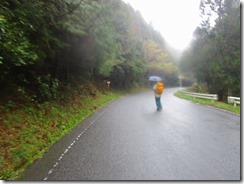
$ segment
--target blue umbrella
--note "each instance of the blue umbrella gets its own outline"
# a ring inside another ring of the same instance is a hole
[[[162,78],[158,76],[149,76],[148,80],[149,78],[149,81],[156,81],[157,82],[162,81]]]

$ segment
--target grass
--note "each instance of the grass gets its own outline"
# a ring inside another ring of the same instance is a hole
[[[7,104],[0,105],[0,180],[15,180],[19,178],[26,167],[32,164],[37,159],[42,157],[49,149],[52,145],[69,132],[91,114],[110,101],[124,95],[128,94],[128,91],[119,92],[113,91],[114,92],[99,91],[94,88],[85,86],[84,88],[89,89],[82,92],[75,90],[75,94],[67,95],[69,98],[59,102],[55,101],[41,104],[37,103],[17,104],[10,100]],[[235,108],[231,105],[219,102],[212,103],[210,100],[194,99],[178,92],[174,94],[181,98],[187,99],[198,103],[215,106],[224,109],[231,111],[237,114],[240,114],[240,108],[239,106]],[[140,92],[148,89],[137,89],[129,92],[129,93]]]
[[[240,106],[233,107],[235,106],[232,104],[228,104],[223,102],[217,101],[212,102],[211,100],[205,99],[195,98],[195,99],[192,97],[182,93],[178,92],[177,91],[174,95],[180,98],[192,101],[193,102],[205,105],[213,106],[218,108],[226,110],[236,114],[240,115]]]
[[[75,95],[70,96],[69,100],[57,102],[48,102],[41,104],[37,103],[21,105],[17,105],[12,102],[8,104],[0,106],[0,151],[0,180],[14,180],[19,178],[26,167],[33,163],[37,159],[43,156],[45,152],[47,152],[50,147],[62,137],[72,130],[72,129],[95,111],[110,101],[119,97],[120,95],[116,93],[108,92],[103,93],[96,90],[95,93],[89,94],[89,92],[85,94],[77,92]]]

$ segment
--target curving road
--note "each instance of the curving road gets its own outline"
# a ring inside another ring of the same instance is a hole
[[[52,147],[49,152],[45,154],[43,158],[37,161],[25,171],[25,176],[22,180],[132,180],[240,180],[240,116],[235,115],[218,109],[197,104],[176,97],[172,94],[178,89],[174,88],[170,89],[166,89],[162,97],[163,111],[157,112],[152,91],[127,96],[109,104],[95,113]]]

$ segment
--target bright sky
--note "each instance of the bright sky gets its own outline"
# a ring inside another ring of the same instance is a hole
[[[186,48],[192,39],[192,35],[195,29],[200,23],[200,15],[199,8],[200,0],[122,0],[127,3],[130,3],[133,8],[140,11],[145,20],[149,23],[152,23],[153,27],[161,33],[164,39],[168,42],[170,46],[181,51]]]

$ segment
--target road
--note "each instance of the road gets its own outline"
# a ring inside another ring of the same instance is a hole
[[[172,94],[176,91],[176,88],[166,89],[162,97],[163,110],[157,113],[154,99],[153,92],[149,91],[143,93],[130,95],[119,99],[109,104],[95,113],[78,126],[66,136],[58,142],[45,154],[43,158],[38,160],[25,171],[25,176],[23,180],[93,180],[164,180],[240,180],[240,116],[215,108],[193,103],[189,101],[177,98]]]

